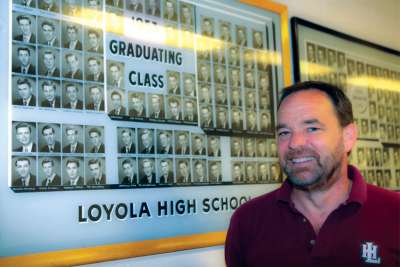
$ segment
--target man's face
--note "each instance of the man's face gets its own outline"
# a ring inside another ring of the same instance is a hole
[[[204,108],[203,110],[202,108],[202,116],[203,120],[207,121],[207,119],[208,121],[210,117],[210,113],[208,109],[209,108]]]
[[[46,162],[42,164],[43,171],[46,177],[51,177],[53,175],[54,171],[54,167],[52,162]]]
[[[234,103],[238,103],[239,101],[239,91],[237,90],[233,90],[232,93],[232,99]]]
[[[66,88],[66,94],[69,100],[69,101],[74,102],[77,100],[78,95],[77,88],[73,86],[70,86]]]
[[[256,118],[255,113],[251,112],[250,114],[249,112],[248,119],[248,126],[249,128],[253,128],[256,124]]]
[[[77,39],[77,31],[73,28],[68,28],[67,31],[67,36],[69,40],[69,41],[73,42],[71,41],[76,41]]]
[[[153,167],[151,162],[146,161],[146,162],[143,163],[143,170],[145,175],[147,176],[151,176],[153,171]]]
[[[266,176],[267,174],[267,168],[265,164],[261,164],[259,169],[260,173],[262,176]]]
[[[89,33],[88,36],[88,40],[89,46],[90,48],[94,48],[98,47],[99,43],[99,39],[96,34],[92,33]]]
[[[100,66],[97,61],[98,60],[92,59],[88,61],[88,69],[90,73],[95,75],[99,73],[100,71]]]
[[[170,102],[169,109],[170,107],[170,111],[172,115],[173,116],[178,116],[179,114],[179,104],[176,102]]]
[[[66,166],[66,171],[69,178],[72,179],[76,178],[78,175],[78,165],[74,162],[69,162]]]
[[[259,47],[262,46],[262,36],[260,32],[255,32],[254,35],[254,39],[255,45]]]
[[[166,9],[167,15],[168,17],[172,17],[173,16],[175,12],[173,3],[169,1],[167,1],[166,4]]]
[[[188,115],[194,115],[194,107],[192,102],[191,101],[187,101],[189,102],[186,102],[185,107],[187,116]]]
[[[216,178],[217,178],[221,175],[220,174],[219,166],[215,164],[216,165],[212,165],[211,168],[211,170],[210,171],[212,176]]]
[[[47,54],[44,54],[43,59],[44,64],[46,68],[46,69],[51,70],[55,67],[55,55],[53,54],[48,53],[49,54],[45,53]]]
[[[217,151],[219,146],[219,142],[215,139],[211,139],[210,143],[210,147],[212,151]]]
[[[47,101],[52,102],[55,98],[55,89],[53,85],[44,85],[43,88],[43,93]]]
[[[246,38],[245,37],[244,30],[243,29],[239,29],[237,33],[238,33],[238,40],[245,40]]]
[[[21,31],[23,35],[30,35],[31,33],[31,24],[29,20],[27,19],[20,19],[18,23]]]
[[[69,144],[75,144],[77,142],[78,138],[78,136],[74,129],[69,129],[68,131],[67,129],[66,136],[67,140]]]
[[[122,165],[124,175],[128,177],[132,177],[134,173],[134,167],[130,164],[132,163],[125,163],[124,165],[123,163],[123,167]]]
[[[201,138],[197,138],[199,139],[195,139],[195,146],[196,150],[199,150],[203,148],[203,142]]]
[[[95,164],[90,164],[89,166],[89,170],[92,177],[96,179],[100,179],[101,175],[101,165],[100,167],[99,163],[93,163]]]
[[[200,72],[202,77],[206,79],[208,78],[208,70],[207,66],[204,65],[200,67]]]
[[[43,36],[44,36],[46,42],[52,41],[54,39],[55,35],[54,36],[54,31],[53,27],[49,26],[51,25],[45,24],[42,27]]]
[[[127,145],[126,146],[131,144],[131,134],[128,132],[123,132],[122,134],[122,138],[121,138],[123,143],[125,144],[123,145]]]
[[[96,132],[91,132],[89,136],[91,142],[95,147],[96,145],[96,147],[101,145],[101,136]]]
[[[247,142],[246,143],[246,151],[248,154],[252,154],[254,151],[253,142],[249,141]]]
[[[78,70],[79,66],[79,62],[76,56],[72,55],[71,55],[67,57],[67,63],[70,69],[70,71],[74,72]]]
[[[119,68],[116,66],[114,65],[110,67],[110,71],[111,77],[113,81],[118,81],[120,79],[121,75]]]
[[[30,128],[26,127],[19,127],[16,131],[16,137],[19,143],[21,143],[23,145],[29,145],[31,142],[31,133]]]
[[[253,85],[254,83],[254,78],[252,73],[251,72],[247,72],[246,75],[246,80],[249,85]]]
[[[168,175],[169,171],[169,163],[167,162],[161,162],[160,164],[162,175]]]
[[[16,168],[15,168],[17,173],[19,177],[23,178],[27,178],[29,176],[30,172],[30,165],[29,161],[25,160],[17,160],[16,163]]]
[[[152,96],[151,100],[152,110],[155,112],[159,112],[161,108],[160,101],[160,97],[156,95],[154,96]]]
[[[347,158],[346,153],[351,150],[354,141],[350,136],[356,136],[352,123],[343,129],[340,125],[336,113],[332,104],[327,96],[322,92],[315,90],[309,90],[295,93],[284,100],[281,105],[278,112],[278,133],[278,146],[280,163],[285,172],[293,184],[302,187],[306,187],[322,185],[332,177],[337,177],[342,168],[346,163]],[[345,130],[349,135],[349,139],[344,139],[343,134]]]
[[[204,171],[203,164],[199,163],[197,165],[196,163],[195,170],[198,177],[203,177]]]
[[[142,142],[144,146],[145,147],[147,148],[151,146],[152,144],[152,139],[150,135],[151,134],[146,133],[141,136]]]
[[[203,23],[203,31],[207,34],[211,34],[212,32],[212,25],[210,21],[208,20],[204,20]]]
[[[101,90],[97,87],[93,87],[95,88],[91,88],[90,92],[90,96],[94,104],[98,104],[100,103],[102,99],[102,95]]]
[[[186,177],[189,173],[188,167],[186,163],[185,162],[181,162],[180,164],[179,162],[179,171],[181,175],[182,176]]]
[[[185,18],[186,21],[190,19],[191,18],[191,14],[190,10],[187,6],[183,6],[185,7],[182,7],[182,17]]]
[[[254,169],[253,165],[248,165],[246,169],[247,170],[247,174],[248,178],[253,178],[255,173],[254,174]]]
[[[30,64],[30,58],[29,51],[27,50],[19,50],[18,55],[19,60],[23,66],[26,66]]]
[[[240,143],[239,141],[234,141],[232,147],[233,145],[232,149],[233,147],[233,152],[240,152],[241,148]]]
[[[143,101],[138,97],[132,97],[132,105],[133,109],[137,111],[141,111],[143,107]]]
[[[111,100],[114,108],[117,109],[121,107],[121,99],[120,95],[116,94],[115,94],[111,96],[113,97],[112,98]]]
[[[187,145],[188,139],[187,141],[187,136],[184,134],[182,134],[178,136],[178,143],[180,147],[186,147]]]
[[[170,87],[171,88],[173,89],[178,87],[178,85],[177,78],[175,76],[171,75],[168,79],[169,79],[169,83]]]
[[[193,93],[194,89],[194,84],[192,79],[191,78],[187,78],[186,80],[185,78],[184,85],[185,94],[187,95],[191,95]]]
[[[268,90],[269,86],[269,79],[266,77],[261,77],[260,80],[260,88],[263,90]]]
[[[49,145],[54,145],[55,141],[55,137],[54,132],[52,128],[46,128],[43,132],[43,136],[48,146]]]
[[[234,178],[238,178],[237,179],[241,177],[241,169],[239,165],[235,165],[233,169],[233,174]]]
[[[30,98],[32,94],[32,89],[28,84],[24,83],[23,84],[17,85],[18,94],[22,99],[26,100]]]
[[[218,118],[221,123],[223,123],[227,120],[226,119],[225,111],[220,111],[218,114]]]
[[[222,102],[225,101],[225,94],[224,90],[221,89],[216,91],[216,96],[218,100]]]
[[[160,142],[162,147],[166,147],[170,145],[170,138],[167,134],[163,133],[161,135],[160,133],[159,139],[160,137]]]
[[[263,153],[265,150],[266,146],[265,142],[259,142],[257,148],[260,153]]]
[[[210,100],[210,95],[208,87],[203,87],[201,88],[202,96],[202,97],[205,102],[209,102]]]
[[[232,114],[232,122],[237,123],[241,122],[240,121],[240,113],[237,111],[233,111]]]

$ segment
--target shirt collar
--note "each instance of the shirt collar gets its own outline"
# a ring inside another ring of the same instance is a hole
[[[358,203],[362,205],[366,201],[367,197],[367,185],[363,177],[358,169],[354,166],[348,164],[348,176],[352,181],[352,185],[350,193],[348,198],[344,204],[354,203]],[[292,185],[287,178],[277,192],[276,199],[277,202],[281,202],[292,203],[291,197]]]

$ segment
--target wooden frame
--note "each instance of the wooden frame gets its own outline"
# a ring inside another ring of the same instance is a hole
[[[100,262],[164,253],[212,246],[223,245],[226,237],[226,232],[211,232],[209,233],[167,238],[156,240],[148,240],[137,242],[123,243],[85,248],[70,249],[66,250],[52,252],[29,254],[20,256],[0,257],[0,266],[39,266],[43,267],[50,266],[67,266]],[[240,2],[246,4],[273,12],[280,16],[281,28],[282,57],[280,61],[282,65],[284,86],[291,85],[290,66],[290,51],[288,21],[288,12],[286,6],[269,1],[261,0],[240,0]]]

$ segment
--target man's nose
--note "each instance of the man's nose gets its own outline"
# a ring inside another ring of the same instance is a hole
[[[304,146],[306,142],[306,138],[304,134],[300,132],[293,132],[290,137],[289,142],[289,148],[295,149],[300,147]]]

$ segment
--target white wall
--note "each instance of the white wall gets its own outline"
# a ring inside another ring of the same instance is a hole
[[[288,5],[289,17],[296,16],[335,30],[400,51],[400,0],[276,0],[276,2]],[[220,267],[224,266],[223,252],[223,247],[215,247],[207,249],[203,249],[158,255],[107,263],[91,265],[90,266],[102,267],[111,266],[126,266],[139,267],[143,266],[184,267],[188,266],[195,267]]]

